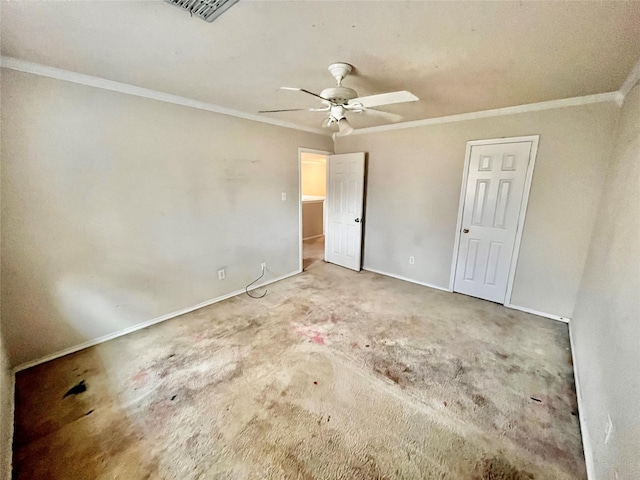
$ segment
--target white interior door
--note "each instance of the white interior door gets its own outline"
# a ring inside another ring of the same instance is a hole
[[[496,302],[504,303],[507,289],[519,218],[532,146],[531,140],[522,142],[480,145],[472,145],[470,153],[459,244],[455,274],[454,291]]]
[[[362,222],[364,179],[364,166],[365,156],[363,152],[345,154],[331,155],[327,157],[327,213],[325,244],[325,259],[329,262],[358,271],[361,270]]]

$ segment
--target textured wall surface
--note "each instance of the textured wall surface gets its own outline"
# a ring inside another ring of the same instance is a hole
[[[12,436],[13,428],[13,377],[5,345],[2,328],[1,313],[0,311],[0,479],[10,479]],[[1,267],[0,269],[0,281],[1,279]]]
[[[13,403],[12,399],[13,393],[13,382],[12,373],[9,367],[9,362],[2,337],[2,333],[0,328],[0,479],[10,478],[11,452],[11,446],[13,426]]]
[[[392,131],[339,137],[336,143],[336,153],[368,151],[368,177],[364,253],[364,266],[447,289],[449,283],[458,208],[467,140],[475,140],[540,134],[540,141],[513,290],[512,304],[565,317],[571,317],[594,222],[619,110],[612,102],[557,109]],[[415,265],[408,264],[409,256],[415,256]]]
[[[241,289],[260,274],[260,262],[268,262],[267,280],[296,271],[299,267],[298,147],[332,149],[331,138],[13,71],[2,72],[2,272],[2,316],[5,339],[13,365],[29,361]],[[226,268],[226,279],[219,282],[216,270]],[[281,192],[287,192],[288,201],[281,201]]]
[[[317,237],[323,234],[323,225],[324,205],[324,201],[308,201],[303,203],[302,210],[303,238]]]
[[[640,443],[640,310],[640,86],[636,86],[628,95],[623,107],[620,125],[593,234],[571,328],[574,345],[578,376],[583,402],[580,414],[586,425],[597,479],[619,478],[624,479],[640,478],[640,459],[637,454]],[[608,414],[614,424],[610,440],[605,444],[605,429]]]

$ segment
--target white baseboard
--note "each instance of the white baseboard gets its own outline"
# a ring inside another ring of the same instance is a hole
[[[414,280],[409,278],[394,274],[363,266],[363,270],[387,276],[412,283],[452,293],[452,290],[448,288],[435,285]],[[505,307],[514,309],[539,316],[547,318],[569,324],[571,319],[564,317],[519,306],[512,304],[504,304]]]
[[[303,241],[305,240],[309,240],[317,238],[322,237],[324,236],[324,232],[323,234],[315,235],[316,236],[305,237],[304,236]]]
[[[153,325],[199,309],[235,296],[246,292],[244,288],[207,301],[137,324],[119,331],[102,336],[82,343],[32,361],[26,362],[17,366],[13,370],[14,374],[18,372],[64,356],[108,341],[116,338],[148,327]],[[252,286],[253,289],[265,286],[298,274],[303,270],[297,270],[295,271],[273,279]]]
[[[580,425],[581,435],[586,466],[588,480],[594,480],[596,479],[590,438],[584,417],[585,409],[583,408],[584,404],[582,399],[580,383],[574,345],[572,326],[570,322],[569,327],[569,335],[574,377],[577,398],[578,410],[578,416]]]
[[[565,323],[569,324],[571,319],[560,316],[523,307],[512,304],[504,304],[505,307],[521,311],[539,316],[551,319]]]
[[[432,288],[443,291],[449,292],[451,291],[447,288],[431,284],[422,282],[395,274],[389,273],[363,266],[363,270],[387,276],[412,283],[427,287]]]

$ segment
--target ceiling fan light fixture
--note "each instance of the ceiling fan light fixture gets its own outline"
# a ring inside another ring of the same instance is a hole
[[[345,116],[338,121],[339,133],[339,135],[348,135],[352,133],[354,129],[353,127],[347,119]]]

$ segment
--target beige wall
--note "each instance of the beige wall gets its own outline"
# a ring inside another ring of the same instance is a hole
[[[323,235],[324,231],[323,225],[324,221],[324,202],[316,200],[317,201],[303,201],[302,209],[303,239],[306,239]]]
[[[303,160],[301,164],[302,188],[302,195],[321,196],[326,196],[326,164],[315,162],[307,162]]]
[[[640,84],[630,92],[623,107],[620,125],[604,190],[580,288],[571,329],[574,345],[579,387],[583,401],[580,416],[585,423],[594,461],[596,479],[614,478],[614,470],[620,479],[640,479],[640,461],[638,457],[640,441]],[[610,441],[604,445],[604,433],[608,414],[611,418],[614,426]]]
[[[20,364],[243,288],[260,274],[260,262],[268,262],[267,280],[299,269],[298,148],[332,149],[330,138],[23,73],[2,70],[2,311],[3,331],[12,364]],[[217,269],[226,268],[226,280],[218,281]],[[288,201],[281,201],[281,192],[288,192]]]
[[[613,102],[551,110],[337,138],[335,153],[368,151],[368,169],[364,253],[364,266],[414,280],[448,289],[466,144],[470,140],[540,134],[540,142],[512,297],[512,304],[564,317],[571,317],[592,229],[619,108]],[[409,265],[408,257],[415,256],[415,265]]]
[[[10,366],[5,345],[2,327],[1,310],[0,311],[0,479],[10,479],[11,473],[12,438],[13,428],[13,375]],[[0,267],[0,282],[1,280],[1,265]]]
[[[11,461],[11,454],[13,423],[13,398],[13,382],[12,373],[9,367],[9,362],[3,340],[2,331],[0,325],[0,479],[10,479]]]

